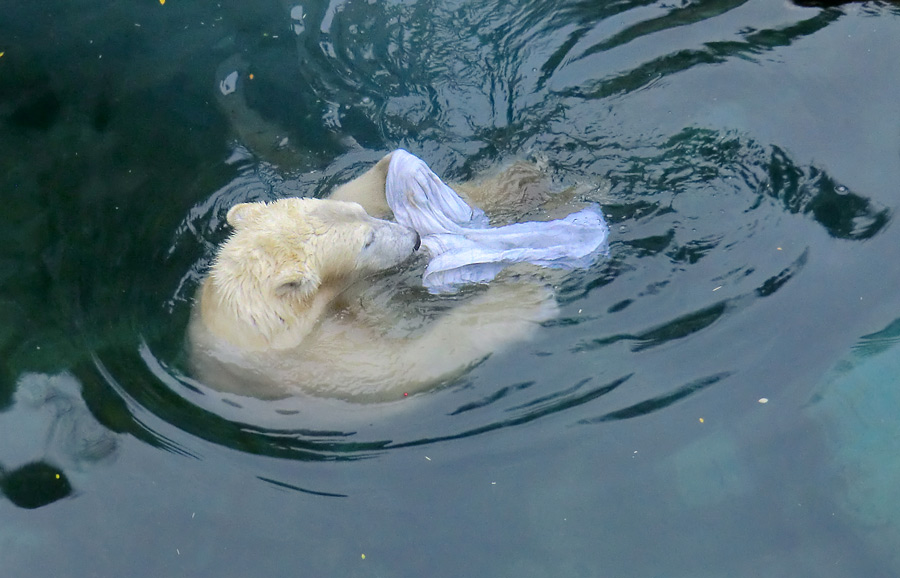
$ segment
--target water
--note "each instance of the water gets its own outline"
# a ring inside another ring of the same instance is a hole
[[[900,17],[896,4],[864,3],[824,9],[764,0],[692,3],[387,2],[185,4],[171,0],[98,6],[81,3],[4,6],[0,35],[0,187],[4,194],[0,341],[5,369],[0,385],[0,520],[0,558],[4,575],[437,576],[889,576],[899,571],[896,437],[897,229],[900,135],[896,94]],[[546,161],[559,188],[576,186],[603,205],[612,229],[611,259],[569,276],[558,291],[563,314],[527,346],[485,362],[455,384],[400,404],[375,407],[263,402],[213,395],[187,373],[183,337],[193,292],[224,230],[224,210],[234,202],[300,194],[321,195],[397,146],[419,154],[444,178],[457,181],[523,157]]]

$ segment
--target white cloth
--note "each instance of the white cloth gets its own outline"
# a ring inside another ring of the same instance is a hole
[[[488,219],[481,209],[470,206],[454,191],[440,180],[424,161],[404,150],[393,151],[386,182],[386,196],[397,222],[418,232],[431,257],[423,277],[423,285],[432,293],[453,293],[466,283],[485,283],[491,280],[505,267],[515,263],[526,262],[545,267],[568,269],[589,267],[599,255],[608,255],[608,229],[599,206],[593,205],[559,220],[543,222],[528,222],[490,228]]]

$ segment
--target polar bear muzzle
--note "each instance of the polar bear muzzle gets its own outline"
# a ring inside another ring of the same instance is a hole
[[[358,255],[356,264],[357,270],[378,271],[391,268],[402,263],[412,256],[421,247],[421,239],[417,232],[399,224],[370,217],[371,228]]]

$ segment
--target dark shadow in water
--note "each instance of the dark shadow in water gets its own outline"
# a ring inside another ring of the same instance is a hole
[[[836,363],[833,370],[838,374],[848,373],[868,360],[896,346],[900,341],[900,318],[894,320],[882,329],[876,332],[861,336],[853,346],[850,353]],[[822,391],[815,393],[810,401],[814,403],[822,402]],[[878,382],[890,383],[886,376]],[[863,393],[858,395],[865,397]]]
[[[638,0],[632,1],[603,3],[595,2],[575,2],[564,6],[560,6],[548,20],[547,28],[553,30],[569,27],[576,23],[577,27],[543,64],[541,68],[541,75],[537,84],[538,88],[543,88],[547,81],[558,68],[568,57],[573,48],[602,21],[614,16],[636,9],[656,4],[654,0]]]
[[[767,297],[774,293],[801,271],[808,261],[809,249],[806,249],[794,262],[776,275],[771,277],[762,283],[755,291],[756,296],[761,297]]]
[[[260,476],[257,476],[258,479],[273,485],[277,487],[312,495],[324,497],[330,497],[345,498],[349,495],[343,494],[311,490],[283,482]]]
[[[578,393],[581,388],[591,382],[593,378],[585,378],[568,388],[557,391],[537,398],[526,403],[508,408],[506,411],[517,411],[527,409],[532,412],[537,408],[544,408],[557,405],[561,402],[565,403],[566,398],[570,399],[574,396],[578,398],[585,397]],[[599,389],[604,390],[606,386]],[[600,390],[594,390],[595,393]],[[604,394],[609,391],[603,391]]]
[[[58,468],[46,462],[40,461],[26,464],[8,472],[0,465],[0,490],[12,503],[21,508],[34,509],[42,507],[69,496],[72,492],[72,488],[65,474]]]
[[[805,167],[797,166],[780,147],[772,147],[768,168],[768,180],[763,183],[766,194],[780,201],[789,213],[810,215],[826,229],[830,235],[836,238],[852,240],[863,240],[871,238],[883,229],[890,219],[889,209],[876,207],[873,202],[850,191],[844,186],[837,183],[824,171],[813,166]]]
[[[0,357],[4,362],[0,367],[0,413],[12,406],[16,385],[17,376],[13,370],[11,361],[16,358],[16,353],[23,348],[22,344],[27,342],[27,328],[30,320],[20,304],[2,300],[0,304]],[[4,284],[5,291],[11,289],[8,285]],[[0,259],[4,259],[4,255],[0,254]]]
[[[754,300],[771,295],[801,271],[807,263],[809,250],[807,249],[790,265],[776,275],[767,279],[758,287],[749,293],[718,302],[712,305],[687,314],[637,334],[620,334],[594,339],[580,343],[571,350],[576,353],[596,350],[623,341],[631,341],[635,343],[630,347],[633,352],[638,352],[693,335],[711,326],[728,312],[748,307]]]
[[[309,461],[353,460],[366,458],[390,445],[390,441],[358,442],[350,441],[357,432],[294,430],[272,430],[226,419],[189,403],[148,371],[140,356],[125,351],[104,351],[95,356],[93,364],[80,367],[76,373],[83,383],[85,400],[97,418],[112,431],[131,434],[149,444],[174,453],[196,458],[188,449],[160,433],[153,425],[154,418],[161,419],[198,437],[248,453]],[[116,379],[116,375],[128,375],[127,388]]]
[[[490,405],[500,400],[505,398],[512,393],[529,388],[535,384],[534,380],[517,384],[502,387],[493,393],[479,400],[467,403],[450,412],[450,416],[458,415],[475,409],[479,409]]]
[[[426,438],[406,442],[392,443],[387,447],[396,448],[417,446],[470,437],[497,430],[530,422],[589,402],[613,391],[631,378],[635,374],[630,374],[600,386],[577,394],[574,393],[592,380],[590,377],[577,383],[574,387],[566,391],[571,395],[555,394],[535,401],[536,406],[524,413],[515,417],[491,423],[456,434]]]
[[[46,130],[53,126],[58,116],[61,108],[61,102],[54,92],[49,89],[37,90],[39,91],[25,94],[21,104],[16,108],[10,116],[10,123],[15,127],[23,129],[29,129]]]
[[[600,348],[622,341],[633,341],[637,342],[630,349],[635,352],[654,347],[668,342],[686,337],[710,326],[724,314],[728,305],[728,301],[722,301],[711,306],[680,317],[637,335],[621,334],[599,339],[595,339],[574,348],[572,352],[579,352],[588,351]]]
[[[534,421],[587,403],[613,391],[632,377],[628,375],[593,388],[586,387],[593,378],[583,379],[571,387],[504,410],[515,414],[511,417],[497,420],[460,432],[437,436],[406,440],[353,441],[357,431],[321,431],[305,429],[272,429],[230,420],[198,407],[183,398],[149,372],[139,356],[122,352],[105,351],[95,358],[94,367],[81,367],[77,374],[84,383],[85,399],[99,420],[113,431],[131,434],[147,443],[165,450],[196,458],[190,451],[158,432],[155,423],[159,419],[199,438],[246,453],[306,461],[349,461],[370,458],[388,449],[426,445],[475,436],[485,433]],[[479,402],[464,404],[449,414],[456,415],[489,405],[503,396],[492,395]],[[282,487],[307,493],[322,493],[278,481],[265,480]],[[129,375],[127,388],[115,379],[115,375]],[[530,384],[521,384],[511,389],[527,388]]]
[[[757,55],[770,51],[774,48],[788,46],[797,40],[816,33],[843,16],[841,10],[823,10],[811,18],[780,28],[765,30],[750,29],[741,33],[743,41],[713,41],[704,43],[704,47],[699,49],[687,49],[653,59],[627,72],[586,84],[587,85],[560,91],[561,96],[589,99],[602,99],[616,94],[633,92],[662,78],[685,71],[699,65],[708,65],[721,63],[731,58],[742,58],[751,60]],[[670,14],[670,25],[680,25],[674,15]],[[605,49],[601,44],[594,51]],[[651,27],[645,33],[657,31]],[[718,15],[709,11],[710,16]]]
[[[661,152],[650,157],[626,156],[608,173],[614,187],[611,196],[636,199],[625,204],[605,203],[604,210],[614,222],[658,218],[673,212],[671,196],[698,189],[710,189],[731,192],[755,202],[747,208],[735,203],[734,209],[749,211],[757,210],[766,198],[775,199],[787,213],[808,216],[825,228],[831,237],[848,240],[867,240],[881,232],[891,220],[891,210],[837,182],[820,167],[797,165],[781,147],[773,146],[766,147],[737,134],[696,127],[688,127],[659,145]],[[677,244],[675,232],[671,229],[667,234],[625,241],[640,257],[664,252],[674,260],[693,264],[718,245],[722,238],[714,234]],[[656,202],[648,201],[648,197],[660,197]]]
[[[689,396],[715,384],[730,376],[731,372],[723,372],[696,380],[682,386],[671,392],[638,403],[622,409],[607,413],[598,417],[579,420],[579,424],[593,424],[611,421],[629,419],[646,415],[667,407]]]
[[[590,55],[609,50],[645,36],[659,32],[693,24],[717,17],[745,4],[748,0],[719,0],[714,2],[689,3],[681,7],[672,8],[668,13],[663,16],[643,21],[624,29],[602,42],[593,45],[580,54],[576,59],[581,59]]]
[[[791,0],[793,4],[803,7],[829,8],[833,8],[848,4],[864,4],[870,8],[870,12],[877,14],[877,10],[871,10],[871,7],[877,7],[890,6],[896,11],[900,5],[897,0],[889,1],[853,0]]]
[[[641,257],[652,256],[663,252],[672,244],[675,239],[675,231],[671,229],[662,235],[655,235],[627,241],[622,242],[635,250],[635,256],[639,258]]]
[[[861,356],[869,356],[878,354],[890,348],[900,341],[900,318],[893,321],[880,331],[862,336],[853,348],[854,354]]]

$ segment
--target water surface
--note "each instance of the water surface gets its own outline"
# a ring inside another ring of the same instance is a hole
[[[900,571],[896,452],[898,296],[897,229],[900,135],[896,54],[900,53],[900,12],[896,4],[866,3],[820,8],[767,0],[694,2],[268,2],[197,5],[171,0],[101,6],[55,2],[5,7],[0,37],[0,183],[4,194],[0,341],[5,369],[0,386],[0,519],[0,553],[5,575],[436,576],[888,576]],[[190,376],[183,336],[194,292],[225,230],[224,212],[237,201],[324,194],[398,146],[420,155],[446,180],[463,180],[521,158],[545,161],[555,182],[602,203],[612,229],[611,258],[567,277],[558,290],[563,314],[527,346],[489,359],[453,385],[397,404],[362,407],[339,402],[259,401],[214,394]]]

